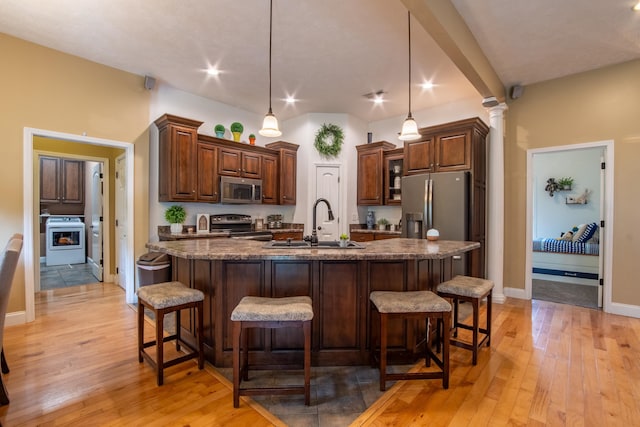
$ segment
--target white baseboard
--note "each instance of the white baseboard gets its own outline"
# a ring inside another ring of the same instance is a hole
[[[637,318],[640,318],[640,306],[612,302],[609,307],[608,313],[620,315]]]
[[[503,289],[505,297],[510,297],[520,299],[524,299],[526,300],[531,299],[526,296],[526,291],[525,289],[504,287],[506,288]]]
[[[5,326],[12,326],[16,325],[25,324],[26,322],[26,311],[17,311],[19,312],[15,312],[7,313],[5,319]]]

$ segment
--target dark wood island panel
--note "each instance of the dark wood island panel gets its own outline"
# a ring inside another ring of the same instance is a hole
[[[435,252],[436,245],[430,246],[432,254],[426,251],[421,255],[410,248],[402,247],[413,244],[410,239],[395,239],[397,247],[383,246],[371,241],[365,249],[342,250],[338,249],[316,250],[303,249],[265,250],[260,242],[234,242],[236,257],[229,253],[234,250],[213,241],[189,243],[179,241],[148,244],[151,249],[163,251],[172,255],[172,278],[204,292],[204,338],[206,359],[215,366],[230,367],[232,351],[230,314],[237,304],[245,295],[272,297],[307,295],[313,299],[314,318],[312,325],[312,364],[317,366],[363,365],[369,363],[369,292],[376,290],[417,290],[428,289],[447,275],[451,252],[460,253],[478,247],[475,242],[450,242],[456,249]],[[300,362],[303,346],[302,331],[290,329],[250,330],[251,361],[273,367]],[[424,334],[424,326],[399,321],[391,325],[390,344],[398,357],[412,357],[418,350],[416,343],[420,334]],[[188,340],[193,340],[194,318],[184,314],[181,319],[183,333]],[[427,248],[428,242],[419,243]]]

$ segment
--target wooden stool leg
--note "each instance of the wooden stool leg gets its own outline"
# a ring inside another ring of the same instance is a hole
[[[176,338],[175,343],[176,341],[176,349],[179,353],[180,349],[181,329],[180,327],[181,323],[181,310],[176,310],[175,313],[176,324],[176,328],[175,332]]]
[[[203,321],[203,303],[199,302],[197,305],[197,320],[198,324],[196,334],[197,332],[198,353],[199,351],[198,360],[198,367],[200,370],[204,368],[204,341],[203,336],[204,332]]]
[[[380,379],[380,391],[386,391],[386,378],[387,356],[387,315],[384,313],[379,313],[380,317]]]
[[[240,349],[241,359],[240,369],[241,375],[243,381],[249,381],[249,374],[248,376],[249,369],[249,331],[245,330],[242,336]]]
[[[487,311],[486,309],[487,314],[486,331],[487,336],[486,345],[488,347],[490,346],[491,334],[491,329],[492,307],[492,291],[490,291],[487,296]]]
[[[164,364],[163,351],[163,347],[164,339],[163,332],[164,310],[156,310],[156,351],[157,379],[157,385],[160,386],[163,384],[163,372]]]
[[[239,408],[240,384],[240,350],[241,334],[242,330],[241,326],[241,322],[235,321],[237,322],[233,322],[232,342],[233,352],[233,404],[234,408]]]
[[[310,397],[311,361],[311,321],[305,321],[303,324],[303,329],[305,342],[304,347],[304,383],[305,405],[308,406],[310,405]]]
[[[479,320],[479,298],[475,298],[472,300],[473,316],[472,339],[472,364],[477,366],[478,346]]]
[[[450,342],[450,333],[443,333],[443,348],[442,352],[443,370],[443,388],[448,390],[449,384],[449,376],[450,364],[449,360]],[[443,327],[444,331],[449,331],[451,326],[451,312],[446,312],[442,315]]]
[[[453,298],[454,305],[453,306],[453,323],[452,327],[454,330],[454,332],[453,336],[455,339],[458,335],[458,329],[459,319],[458,315],[459,311],[459,301],[457,298]]]
[[[144,327],[144,307],[138,299],[138,351],[139,363],[143,363],[143,357]]]
[[[375,353],[377,346],[379,327],[380,327],[377,321],[379,320],[379,315],[377,310],[373,306],[371,309],[370,340],[370,364],[372,368],[378,367],[375,360]]]
[[[3,374],[7,374],[11,371],[10,370],[7,363],[4,352],[4,351],[3,347],[0,351],[0,356],[1,370]]]

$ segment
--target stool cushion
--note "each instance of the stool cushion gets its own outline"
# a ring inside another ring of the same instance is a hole
[[[404,292],[384,291],[375,291],[370,294],[370,300],[373,302],[380,313],[412,313],[435,312],[444,312],[451,311],[451,304],[431,291],[408,291]]]
[[[307,321],[313,319],[312,301],[310,297],[306,296],[275,298],[245,296],[234,309],[231,315],[231,321]]]
[[[150,305],[155,309],[161,309],[204,300],[204,295],[200,290],[188,288],[180,282],[174,281],[145,286],[138,289],[137,293],[138,297]]]
[[[459,275],[448,281],[442,283],[437,286],[437,291],[443,293],[457,295],[474,298],[479,298],[485,296],[493,289],[494,285],[492,281],[479,278]]]

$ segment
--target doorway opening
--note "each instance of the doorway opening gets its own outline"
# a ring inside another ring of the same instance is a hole
[[[40,232],[36,233],[40,224],[40,216],[39,207],[40,200],[38,152],[35,148],[37,139],[47,139],[58,140],[60,145],[69,144],[76,144],[86,148],[86,154],[76,154],[76,156],[97,160],[102,158],[91,155],[92,151],[103,149],[114,149],[119,153],[124,152],[127,173],[126,192],[127,207],[126,214],[128,218],[133,218],[133,144],[125,142],[116,141],[31,128],[25,128],[23,142],[23,172],[24,192],[23,196],[24,246],[25,290],[25,305],[24,322],[29,322],[35,319],[34,292],[40,285],[40,271],[37,267],[40,260]],[[125,289],[127,303],[134,303],[134,282],[130,280],[120,285]],[[128,230],[126,240],[122,242],[126,247],[127,253],[133,253],[133,230]],[[134,264],[133,260],[128,259],[125,265],[118,268],[126,270],[126,277],[133,278]],[[104,267],[108,273],[110,267],[106,261],[114,257],[106,257]],[[65,150],[57,146],[55,153],[59,154]],[[127,227],[131,228],[134,221],[127,221]]]
[[[526,297],[607,310],[611,303],[612,234],[610,229],[613,205],[613,141],[598,142],[531,150],[527,151],[527,251],[525,289]]]

